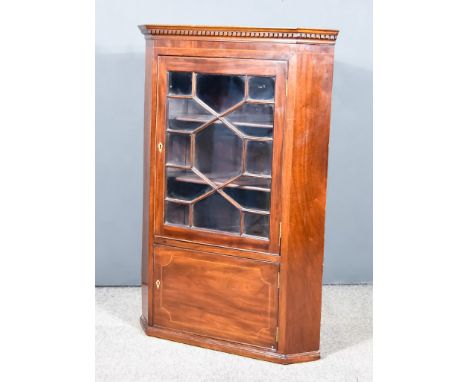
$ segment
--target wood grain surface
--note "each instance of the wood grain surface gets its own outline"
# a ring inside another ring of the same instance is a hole
[[[278,279],[278,266],[270,263],[172,248],[163,246],[155,246],[154,274],[156,279],[154,287],[154,323],[161,326],[233,341],[267,347],[275,347],[276,343]]]

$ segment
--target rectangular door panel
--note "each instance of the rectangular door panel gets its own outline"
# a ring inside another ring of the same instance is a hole
[[[161,326],[216,338],[276,349],[276,339],[278,292],[278,266],[271,263],[192,251],[157,245],[155,249],[154,264],[154,324]]]
[[[174,57],[159,57],[157,137],[159,150],[157,169],[155,229],[157,235],[278,253],[280,209],[280,189],[282,134],[284,122],[284,99],[286,66],[284,62],[252,60]]]

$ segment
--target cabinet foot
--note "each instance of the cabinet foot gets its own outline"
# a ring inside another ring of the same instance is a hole
[[[146,319],[142,316],[140,319],[140,323],[145,333],[149,336],[165,339],[191,345],[202,347],[213,350],[225,352],[257,359],[280,364],[289,364],[313,361],[320,359],[320,350],[293,354],[282,354],[270,349],[247,345],[223,340],[215,339],[181,331],[155,326],[148,326]]]

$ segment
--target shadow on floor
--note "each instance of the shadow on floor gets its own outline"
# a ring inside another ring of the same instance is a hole
[[[322,323],[321,332],[321,353],[323,358],[372,338],[372,285],[356,285],[354,286],[324,286],[323,291]],[[124,325],[138,329],[142,335],[144,334],[140,326],[139,320],[141,313],[141,295],[140,288],[132,287],[97,288],[96,297],[96,307]]]
[[[334,353],[356,345],[367,340],[372,339],[373,333],[372,308],[372,285],[328,285],[323,287],[321,338],[321,353],[323,358]]]

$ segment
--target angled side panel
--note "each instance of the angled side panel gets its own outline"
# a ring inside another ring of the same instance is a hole
[[[154,128],[155,112],[154,108],[155,102],[155,92],[156,86],[155,82],[156,76],[156,68],[154,64],[153,53],[153,48],[154,42],[149,39],[146,42],[145,71],[145,92],[144,115],[144,172],[143,176],[144,180],[143,191],[143,220],[142,243],[141,284],[142,282],[142,315],[147,321],[151,323],[151,308],[147,306],[151,300],[151,289],[147,286],[151,282],[152,262],[152,245],[153,219],[152,215],[153,207],[153,171],[152,167],[154,151],[153,143],[154,139],[152,139]]]
[[[283,189],[288,191],[284,194],[283,207],[281,257],[280,324],[279,351],[285,354],[297,354],[319,350],[322,285],[323,255],[329,132],[333,67],[333,46],[302,46],[297,48],[297,55],[290,60],[287,121],[285,138],[284,177]]]

